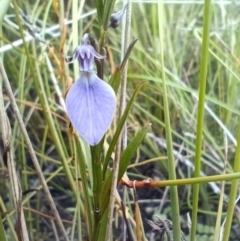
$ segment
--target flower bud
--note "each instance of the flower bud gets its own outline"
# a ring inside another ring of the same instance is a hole
[[[123,15],[128,4],[126,4],[124,8],[118,12],[117,13],[113,13],[110,18],[109,22],[108,27],[117,28],[119,25]]]

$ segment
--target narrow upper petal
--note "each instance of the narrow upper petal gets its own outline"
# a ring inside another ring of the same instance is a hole
[[[75,82],[69,91],[66,98],[66,106],[69,117],[73,125],[82,137],[84,139],[91,145],[95,145],[99,143],[103,136],[110,126],[115,112],[116,106],[116,97],[114,92],[110,85],[98,78],[94,72],[82,72],[79,80]]]
[[[71,56],[64,56],[65,60],[67,63],[71,63],[75,61],[77,59],[79,63],[80,73],[81,71],[88,72],[93,71],[94,67],[94,58],[101,59],[105,58],[106,56],[101,55],[97,53],[93,46],[92,46],[88,44],[82,44],[75,49],[73,55]]]
[[[106,57],[97,53],[94,48],[90,45],[85,44],[87,45],[82,45],[77,48],[76,51],[76,55],[79,63],[80,69],[80,71],[83,71],[88,72],[93,71],[94,57],[98,59],[102,59]]]

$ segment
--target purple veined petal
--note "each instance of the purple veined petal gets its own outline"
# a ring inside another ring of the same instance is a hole
[[[79,80],[75,82],[69,91],[66,98],[66,106],[69,117],[74,127],[78,131],[82,138],[86,140],[89,144],[93,146],[98,144],[110,126],[115,112],[116,106],[116,97],[114,92],[110,85],[98,78],[94,72],[82,72]]]

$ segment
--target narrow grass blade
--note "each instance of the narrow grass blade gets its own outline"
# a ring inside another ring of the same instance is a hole
[[[139,206],[137,197],[136,188],[134,184],[133,183],[134,198],[135,214],[136,227],[136,231],[137,241],[141,241],[142,239],[141,224],[141,215]]]
[[[133,48],[138,40],[139,39],[136,39],[132,41],[128,47],[125,54],[120,67],[120,70],[123,70],[125,66],[131,52]]]
[[[121,64],[119,68],[118,66],[112,75],[109,81],[109,83],[112,87],[114,90],[116,94],[118,90],[120,85],[121,79],[121,73],[124,68],[127,61],[132,50],[134,46],[137,41],[137,39],[136,39],[132,41],[128,48]]]
[[[231,228],[233,214],[235,206],[235,201],[238,189],[238,185],[239,181],[237,178],[236,180],[232,180],[231,184],[231,188],[228,205],[226,221],[224,230],[223,237],[222,241],[228,241],[229,239],[230,232]],[[240,172],[240,162],[239,164],[240,156],[240,122],[238,128],[237,145],[235,158],[234,165],[234,173],[239,172]]]
[[[206,81],[208,61],[208,55],[209,37],[210,19],[211,11],[210,13],[211,5],[211,0],[205,0],[204,9],[204,22],[203,31],[202,46],[201,67],[200,71],[199,92],[198,114],[197,121],[197,127],[196,142],[195,163],[194,177],[200,176],[201,166],[202,141],[204,114],[205,95],[206,87]],[[196,239],[195,236],[197,225],[198,202],[199,194],[199,184],[195,184],[193,188],[193,199],[192,220],[192,224],[191,229],[190,240],[193,241]]]
[[[169,179],[173,179],[172,180],[176,179],[175,166],[175,161],[173,151],[172,135],[172,131],[170,121],[170,117],[168,101],[168,93],[165,74],[164,49],[165,49],[163,40],[164,38],[163,24],[164,18],[164,9],[163,2],[164,1],[160,0],[158,2],[158,12],[159,30],[160,46],[161,50],[160,57],[162,77],[163,87],[162,85],[163,93],[164,112],[165,126],[167,146],[168,164],[168,169]],[[179,218],[179,204],[177,186],[170,187],[171,210],[173,226],[173,237],[174,241],[181,241],[180,216]]]
[[[120,85],[121,79],[121,70],[118,66],[112,75],[109,81],[109,83],[113,89],[115,93],[117,93]]]
[[[11,1],[9,0],[5,0],[1,1],[0,16],[0,27],[2,24],[2,22],[5,15],[9,6]]]
[[[219,241],[219,236],[221,232],[221,223],[222,215],[224,200],[225,180],[224,180],[221,185],[221,190],[218,207],[217,216],[215,227],[214,236],[214,241]],[[223,174],[227,173],[226,172],[226,167],[228,159],[228,141],[226,133],[224,131],[224,138],[225,156],[224,165]]]
[[[2,216],[0,214],[0,240],[3,241],[7,241],[7,240],[4,228],[2,220]]]

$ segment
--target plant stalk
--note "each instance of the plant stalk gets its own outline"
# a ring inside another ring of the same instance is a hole
[[[235,206],[235,201],[238,190],[238,187],[239,179],[234,179],[236,180],[232,180],[231,187],[230,195],[228,205],[226,221],[224,230],[223,237],[222,241],[228,241],[229,239],[230,232],[231,228],[233,214]],[[236,153],[235,157],[234,166],[234,173],[240,172],[240,161],[239,163],[240,157],[240,121],[239,123],[238,129],[237,144]]]
[[[168,164],[168,169],[169,179],[174,180],[176,179],[175,166],[175,161],[173,153],[173,148],[171,130],[170,120],[170,116],[168,102],[167,88],[166,81],[164,63],[164,50],[163,37],[164,39],[163,30],[164,13],[163,8],[163,2],[164,1],[160,0],[158,2],[158,18],[159,28],[160,50],[161,48],[160,58],[162,74],[162,78],[163,98],[164,104],[165,126],[167,146]],[[179,204],[177,186],[171,186],[170,189],[171,209],[172,213],[173,231],[173,240],[176,241],[181,241],[180,216],[179,218]]]
[[[202,42],[201,65],[200,73],[199,88],[199,95],[197,124],[196,137],[196,147],[195,164],[194,177],[200,177],[201,165],[202,140],[203,127],[204,117],[204,106],[205,98],[206,84],[206,80],[208,61],[208,54],[209,38],[210,18],[211,0],[205,0],[204,7],[204,12],[203,33]],[[195,236],[197,225],[198,202],[199,196],[199,184],[195,184],[193,187],[193,200],[192,217],[192,221],[190,239],[191,241],[195,241]]]

